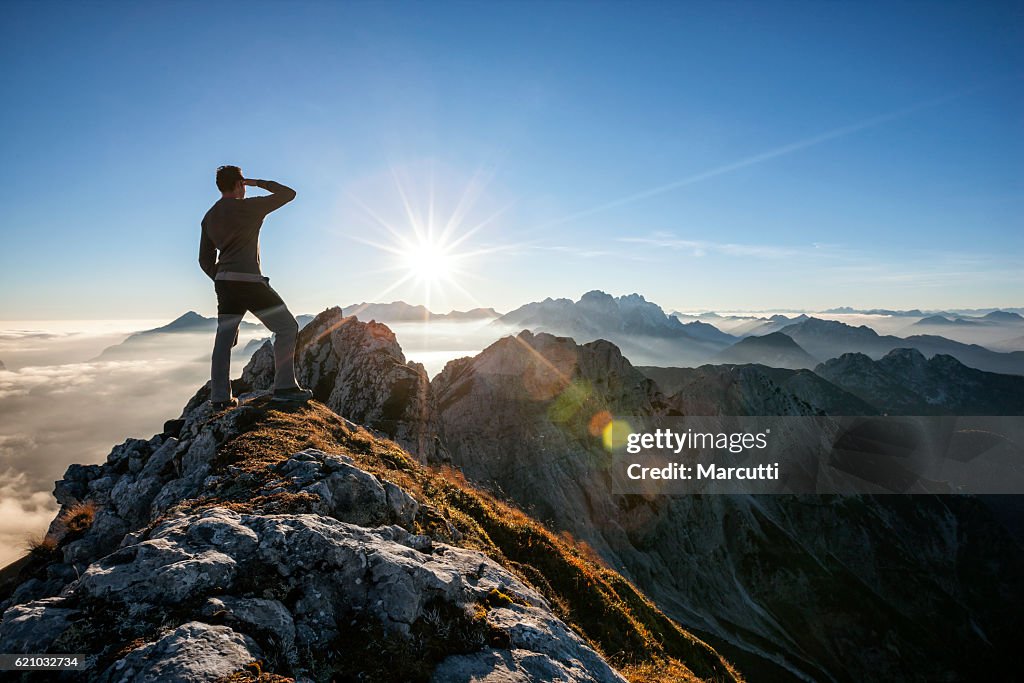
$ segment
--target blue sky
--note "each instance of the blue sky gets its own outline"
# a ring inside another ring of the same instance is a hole
[[[0,116],[0,318],[160,318],[191,309],[214,314],[213,288],[196,263],[200,219],[218,196],[212,176],[217,165],[236,162],[248,176],[277,180],[297,189],[297,199],[269,217],[262,232],[263,269],[296,314],[367,300],[402,299],[444,310],[485,304],[503,310],[547,296],[574,297],[596,287],[617,295],[637,291],[670,309],[824,308],[833,306],[950,308],[1024,305],[1024,12],[1019,3],[194,3],[11,3],[5,4],[0,39],[4,101]],[[458,268],[427,288],[400,256],[375,246],[397,241],[373,215],[402,235],[413,234],[402,194],[423,231],[433,196],[434,242],[458,214],[448,238],[463,236],[447,258]]]

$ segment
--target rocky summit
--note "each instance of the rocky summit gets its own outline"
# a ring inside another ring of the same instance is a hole
[[[381,432],[404,447],[422,462],[436,458],[440,444],[427,373],[421,364],[407,361],[393,333],[386,325],[372,321],[364,323],[334,307],[323,312],[300,331],[296,357],[296,373],[299,383],[313,390],[315,398],[340,415]],[[269,389],[273,383],[274,360],[272,346],[268,340],[254,355],[243,371],[240,385],[244,390]]]
[[[327,312],[310,325],[300,355],[304,379],[325,399],[376,426],[360,426],[317,400],[303,406],[275,407],[265,390],[248,391],[237,409],[213,413],[204,386],[161,434],[117,445],[102,465],[72,465],[54,488],[61,509],[41,543],[0,575],[0,651],[12,653],[85,653],[86,672],[23,674],[25,680],[157,681],[577,681],[581,682],[739,680],[739,674],[715,650],[673,622],[583,542],[552,532],[520,510],[479,489],[450,467],[422,463],[430,449],[412,455],[400,442],[420,447],[433,422],[415,420],[421,369],[405,363],[388,329]],[[258,354],[234,389],[262,381]]]

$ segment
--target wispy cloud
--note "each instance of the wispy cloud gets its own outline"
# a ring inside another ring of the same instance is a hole
[[[967,96],[1013,79],[1004,77],[952,92],[884,113],[847,125],[831,129],[815,135],[700,172],[618,198],[602,204],[542,224],[539,229],[548,228],[580,219],[610,209],[622,206],[741,169],[749,167],[833,140],[845,137]]]
[[[661,249],[684,250],[692,252],[694,256],[703,256],[709,253],[719,253],[731,256],[773,259],[789,258],[804,255],[817,248],[813,246],[805,249],[772,245],[729,243],[724,243],[701,240],[682,239],[663,234],[644,237],[619,237],[616,241]]]
[[[55,333],[33,330],[21,330],[12,329],[8,330],[0,330],[0,341],[18,341],[26,339],[50,339],[62,336]]]
[[[58,506],[49,491],[32,488],[34,484],[24,472],[17,472],[9,468],[0,472],[0,566],[5,565],[17,559],[25,553],[26,545],[29,537],[44,532],[55,515]],[[0,453],[3,453],[4,443],[0,439]]]
[[[558,245],[550,245],[537,244],[526,247],[526,249],[555,252],[565,254],[569,256],[586,259],[609,257],[613,257],[617,259],[626,259],[636,261],[654,261],[654,258],[641,254],[626,252],[620,249],[596,248],[584,246]]]

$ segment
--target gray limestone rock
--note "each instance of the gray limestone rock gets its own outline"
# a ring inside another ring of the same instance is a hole
[[[74,610],[62,607],[63,602],[62,598],[53,597],[14,605],[8,608],[3,615],[3,620],[0,624],[0,653],[49,653],[49,646],[70,626],[70,618],[77,614]]]
[[[155,642],[134,649],[103,672],[97,680],[106,683],[148,682],[171,683],[194,683],[202,681],[211,681],[230,674],[261,657],[260,648],[253,639],[224,626],[211,625],[197,621],[191,621],[181,625]]]

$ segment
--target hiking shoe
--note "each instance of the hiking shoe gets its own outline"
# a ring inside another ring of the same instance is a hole
[[[273,391],[272,401],[279,402],[305,402],[313,398],[313,393],[311,390],[298,387],[286,389],[277,389]]]
[[[211,404],[214,410],[217,411],[223,410],[229,408],[238,406],[238,400],[233,397],[225,401],[212,401]]]

